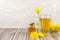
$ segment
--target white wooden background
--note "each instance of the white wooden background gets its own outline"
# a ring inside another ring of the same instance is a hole
[[[60,23],[60,0],[0,0],[0,28],[27,28],[29,23],[33,21],[37,22],[37,16],[33,10],[34,10],[34,8],[38,7],[42,9],[42,13],[41,11],[42,14],[48,13],[52,15],[52,22],[56,23]]]

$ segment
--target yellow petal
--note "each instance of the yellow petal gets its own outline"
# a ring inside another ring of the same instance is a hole
[[[41,11],[41,9],[40,8],[36,8],[33,10],[37,13],[40,13]]]
[[[55,26],[59,29],[60,29],[60,24],[56,24]]]
[[[60,24],[56,24],[55,26],[55,30],[57,33],[60,28]]]
[[[44,34],[41,32],[38,33],[39,37],[44,37]]]
[[[38,38],[38,33],[37,32],[33,32],[30,34],[30,38]]]
[[[55,27],[54,23],[50,23],[50,28],[53,32],[55,30],[54,25]]]
[[[50,26],[53,27],[54,27],[54,23],[50,23]]]

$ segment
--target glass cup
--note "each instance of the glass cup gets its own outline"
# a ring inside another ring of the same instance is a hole
[[[41,20],[42,32],[44,33],[48,33],[50,29],[50,28],[51,16],[48,14],[42,14],[41,16]]]

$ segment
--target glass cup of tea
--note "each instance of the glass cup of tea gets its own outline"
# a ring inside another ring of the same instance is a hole
[[[50,29],[50,28],[51,16],[50,14],[42,14],[41,17],[41,27],[42,25],[41,29],[42,27],[42,32],[44,33],[48,33]]]

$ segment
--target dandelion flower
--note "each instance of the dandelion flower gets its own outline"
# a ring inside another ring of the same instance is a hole
[[[40,33],[39,31],[38,36],[43,38],[44,36],[44,35],[41,31]]]
[[[54,25],[54,23],[50,23],[50,28],[53,32],[55,30]]]
[[[30,34],[30,38],[38,38],[38,33],[37,32],[33,32]]]
[[[56,24],[55,26],[59,28],[57,29],[60,29],[60,24]]]
[[[55,27],[55,31],[57,32],[60,28],[60,24],[56,24]]]
[[[41,9],[40,8],[36,8],[33,10],[37,13],[40,13],[41,11]]]

